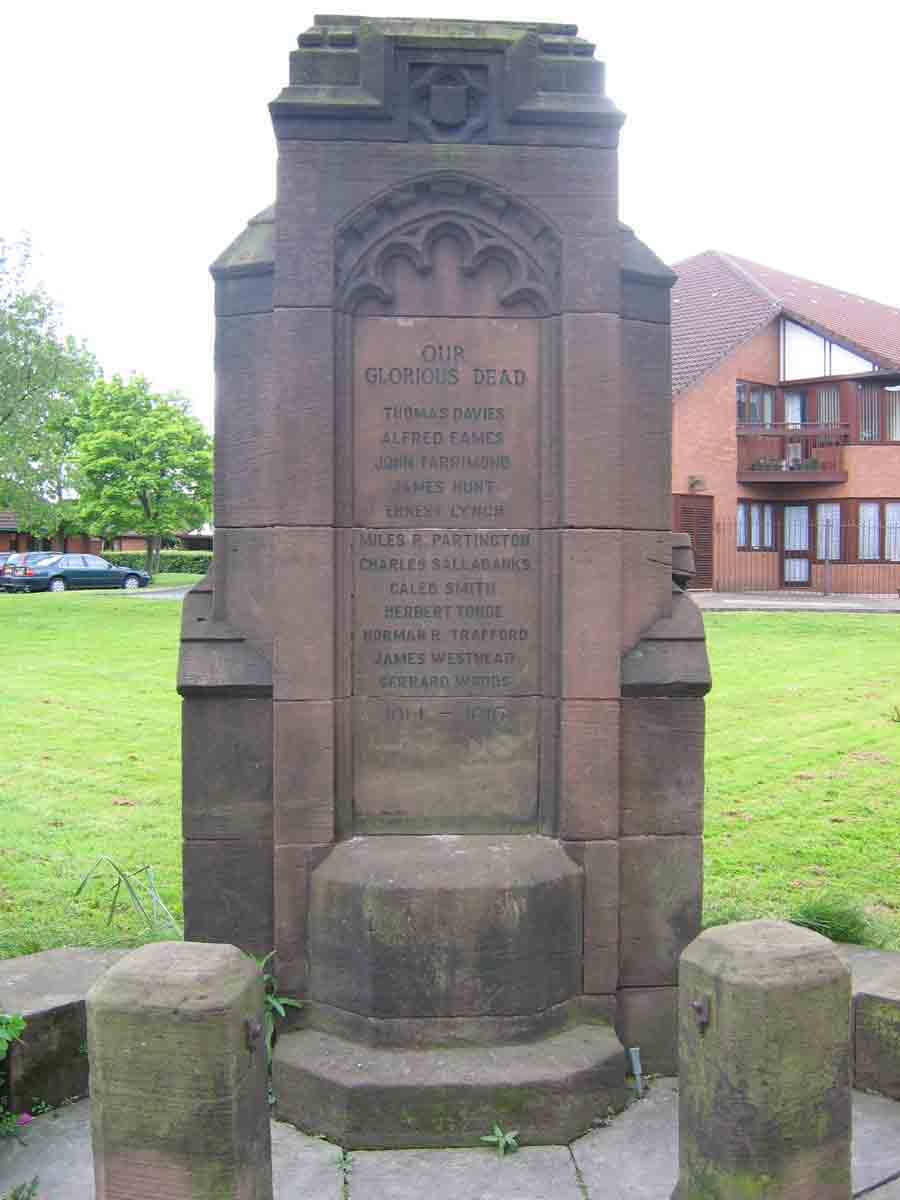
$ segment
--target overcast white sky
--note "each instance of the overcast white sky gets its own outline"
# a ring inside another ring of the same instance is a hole
[[[42,280],[64,309],[66,329],[87,340],[107,373],[140,371],[160,390],[182,390],[208,425],[212,408],[212,292],[207,266],[253,215],[273,200],[275,147],[266,104],[287,80],[288,55],[316,9],[276,0],[251,5],[223,0],[158,0],[150,5],[127,0],[12,0],[3,13],[0,82],[0,237],[31,233]],[[324,10],[370,14],[548,19],[577,22],[607,64],[607,91],[628,117],[622,136],[622,218],[669,263],[713,247],[890,303],[900,305],[900,121],[900,5],[894,0],[859,0],[853,5],[804,0],[569,1],[559,10],[537,0],[493,0],[485,4],[340,3],[329,0]]]

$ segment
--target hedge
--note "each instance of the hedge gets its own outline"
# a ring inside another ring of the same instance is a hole
[[[160,554],[159,571],[169,573],[187,573],[206,574],[212,559],[212,551],[162,550]],[[106,560],[115,565],[143,569],[147,560],[144,551],[119,552],[109,551],[102,554]]]

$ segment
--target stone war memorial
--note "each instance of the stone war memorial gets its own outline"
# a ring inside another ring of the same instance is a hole
[[[216,288],[216,531],[213,569],[185,600],[179,682],[183,703],[184,906],[188,940],[232,943],[258,956],[274,948],[278,991],[304,1001],[297,1024],[276,1043],[274,1081],[280,1117],[353,1148],[474,1144],[497,1120],[529,1142],[566,1142],[626,1098],[627,1047],[640,1047],[645,1071],[675,1071],[677,957],[700,928],[704,705],[709,676],[701,618],[682,588],[691,572],[689,547],[670,532],[670,271],[618,220],[617,147],[623,116],[604,92],[604,68],[573,25],[323,17],[298,38],[287,85],[270,106],[278,148],[277,197],[212,265]]]

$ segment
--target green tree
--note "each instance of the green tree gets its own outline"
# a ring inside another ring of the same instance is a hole
[[[76,419],[78,395],[96,379],[99,370],[91,353],[71,337],[62,337],[57,330],[57,309],[43,288],[29,284],[30,245],[26,242],[12,244],[0,240],[0,506],[15,509],[21,529],[50,536],[67,531],[73,516],[72,450],[77,429]]]
[[[133,531],[148,537],[147,568],[151,573],[157,571],[162,538],[200,526],[210,517],[212,498],[212,441],[199,421],[189,414],[187,401],[177,396],[162,396],[152,393],[146,380],[136,376],[126,380],[97,381],[84,396],[80,408],[80,430],[74,448],[79,487],[78,517],[89,531],[105,538]]]

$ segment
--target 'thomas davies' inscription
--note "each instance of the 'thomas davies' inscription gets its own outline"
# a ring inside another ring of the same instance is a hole
[[[358,318],[354,323],[353,397],[355,462],[355,524],[362,526],[534,527],[537,523],[538,471],[538,321],[526,319],[444,318]]]

